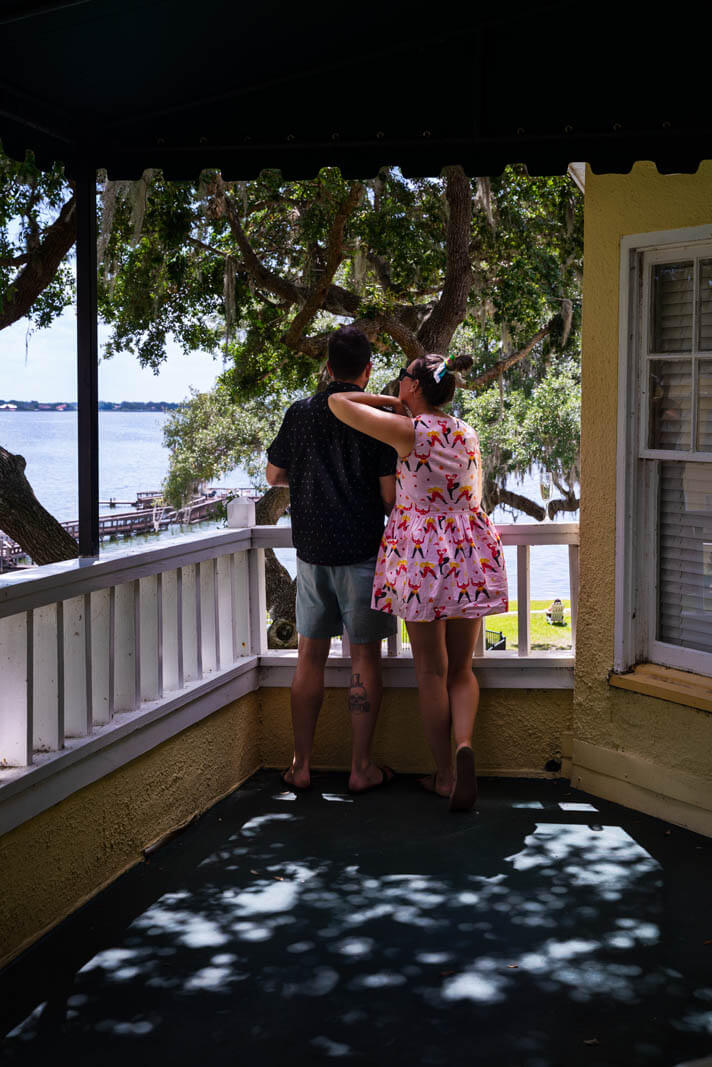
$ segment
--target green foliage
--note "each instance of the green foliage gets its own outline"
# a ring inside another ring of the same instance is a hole
[[[171,452],[170,470],[164,486],[164,497],[177,508],[191,495],[195,482],[211,481],[241,466],[256,484],[263,483],[266,458],[263,451],[278,431],[285,407],[293,398],[282,392],[267,395],[235,405],[226,387],[220,383],[213,391],[206,393],[193,392],[189,401],[167,420],[164,429],[164,443]]]
[[[319,360],[285,344],[285,336],[308,291],[324,272],[332,220],[352,185],[331,167],[307,181],[285,181],[278,171],[265,171],[255,181],[223,183],[220,175],[207,171],[193,183],[171,183],[155,170],[136,183],[101,181],[99,308],[112,331],[104,355],[132,351],[143,365],[159,370],[171,336],[187,351],[221,352],[227,365],[215,394],[194,394],[165,431],[173,456],[167,491],[174,501],[185,494],[192,481],[213,478],[239,463],[256,473],[287,404],[296,396],[315,389],[321,368]],[[522,166],[511,166],[499,178],[470,180],[474,207],[468,241],[474,279],[464,320],[455,329],[449,349],[474,355],[473,377],[491,368],[506,354],[523,346],[568,303],[573,310],[565,332],[563,321],[496,385],[477,395],[459,392],[453,406],[480,429],[488,485],[540,464],[569,484],[577,477],[581,267],[582,263],[582,197],[568,177],[530,178]],[[346,321],[393,315],[416,335],[442,293],[447,263],[448,204],[445,178],[406,179],[397,168],[387,168],[365,183],[365,192],[345,227],[342,261],[332,284],[344,294],[315,316],[307,332],[318,337]],[[35,244],[72,192],[60,171],[39,172],[30,158],[17,164],[0,155],[0,302],[20,269],[11,261]],[[74,297],[70,256],[32,307],[32,325],[45,328]],[[376,337],[379,379],[387,382],[405,358],[389,334]],[[235,218],[264,270],[281,279],[286,291],[248,269],[236,233]],[[232,225],[223,190],[235,210]]]
[[[13,285],[24,266],[21,258],[38,247],[46,231],[72,193],[61,168],[55,165],[50,171],[42,171],[37,168],[30,152],[22,162],[12,160],[0,151],[0,312],[11,292]],[[74,277],[70,262],[66,261],[59,269],[51,282],[39,296],[33,305],[29,319],[35,328],[46,328],[74,300]]]
[[[580,477],[579,445],[580,441],[580,367],[575,359],[562,359],[549,364],[538,382],[500,389],[497,383],[479,393],[461,394],[461,414],[477,429],[481,446],[485,487],[504,484],[509,475],[530,472],[535,465],[551,473],[555,479],[572,489]]]

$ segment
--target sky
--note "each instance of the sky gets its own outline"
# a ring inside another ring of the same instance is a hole
[[[21,321],[0,332],[0,398],[5,399],[69,402],[76,401],[76,322],[74,310],[70,307],[48,329],[35,331],[29,338],[26,353],[27,321]],[[168,358],[156,376],[152,370],[141,368],[136,357],[125,353],[108,360],[101,360],[99,368],[99,400],[111,402],[132,401],[156,401],[179,402],[187,396],[191,386],[203,391],[211,388],[222,369],[222,361],[204,353],[192,353],[187,357],[174,342],[167,346]],[[99,325],[99,349],[109,333]]]

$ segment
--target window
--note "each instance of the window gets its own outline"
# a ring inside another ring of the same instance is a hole
[[[712,676],[712,242],[708,226],[702,239],[681,241],[681,232],[627,238],[622,242],[621,301],[621,353],[619,413],[616,587],[616,670],[625,670],[645,660]]]

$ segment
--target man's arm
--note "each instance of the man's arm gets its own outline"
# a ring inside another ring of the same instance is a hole
[[[379,477],[380,488],[380,492],[386,515],[390,514],[395,502],[395,495],[396,491],[395,480],[395,475],[388,475]]]
[[[276,487],[289,487],[289,479],[287,470],[277,466],[268,461],[266,469],[266,479],[269,486]]]

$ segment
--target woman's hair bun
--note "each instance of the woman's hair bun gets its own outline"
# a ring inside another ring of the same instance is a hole
[[[467,370],[472,366],[474,361],[472,357],[468,355],[461,355],[454,358],[453,363],[453,369],[457,371],[462,371]]]

